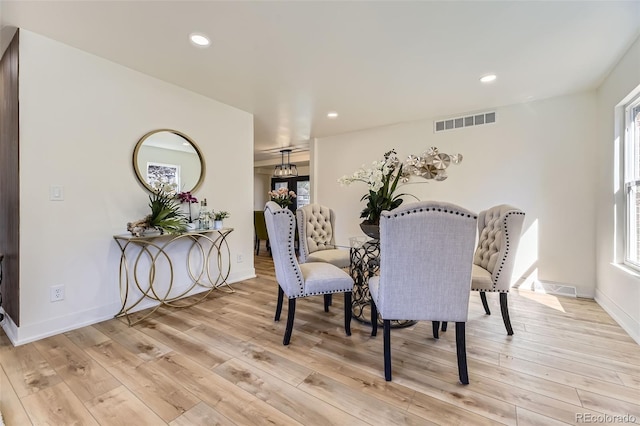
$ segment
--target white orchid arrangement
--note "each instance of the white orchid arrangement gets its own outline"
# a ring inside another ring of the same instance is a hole
[[[343,176],[337,180],[342,185],[347,186],[356,181],[367,183],[369,191],[377,192],[384,187],[385,183],[388,184],[391,177],[397,169],[398,171],[399,181],[403,183],[407,182],[410,175],[407,173],[402,173],[402,165],[396,155],[395,149],[385,153],[383,160],[376,160],[371,163],[371,167],[367,168],[363,165],[351,175]]]
[[[371,168],[365,168],[364,165],[350,176],[346,175],[341,178],[337,181],[343,185],[349,185],[353,182],[358,181],[367,183],[369,191],[361,199],[361,201],[367,200],[367,204],[361,213],[361,218],[364,218],[366,223],[373,224],[378,224],[381,212],[384,210],[391,210],[399,206],[403,201],[401,197],[407,194],[394,194],[399,182],[404,182],[408,181],[408,174],[403,173],[403,164],[398,160],[395,150],[391,150],[384,154],[384,159],[381,161],[373,161]]]
[[[361,201],[367,200],[367,204],[361,213],[361,218],[365,218],[365,223],[378,224],[380,215],[383,210],[391,210],[399,206],[403,201],[401,197],[408,194],[394,194],[399,184],[407,183],[411,176],[419,176],[427,180],[432,179],[439,181],[447,179],[446,168],[451,164],[459,164],[462,160],[462,154],[451,155],[440,153],[436,147],[431,147],[419,156],[410,155],[404,163],[399,160],[395,150],[385,152],[383,160],[373,161],[370,169],[363,166],[351,175],[342,176],[338,181],[341,185],[347,186],[356,181],[363,182],[368,185],[369,192],[362,197]]]

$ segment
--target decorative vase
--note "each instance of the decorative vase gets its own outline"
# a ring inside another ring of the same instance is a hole
[[[379,231],[379,225],[375,224],[370,224],[365,222],[361,222],[360,225],[362,231],[368,236],[374,239],[379,239],[380,236]]]
[[[223,220],[214,220],[214,224],[213,229],[218,230],[223,228]]]
[[[185,202],[187,203],[182,202],[180,206],[180,210],[189,221],[189,223],[193,223],[198,219],[199,215],[199,210],[200,208],[198,203],[193,203]]]

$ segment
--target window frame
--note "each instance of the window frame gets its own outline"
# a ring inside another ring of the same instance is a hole
[[[624,107],[623,147],[623,176],[625,220],[624,245],[624,258],[623,263],[636,271],[640,271],[640,202],[631,194],[640,194],[640,93],[637,93]],[[632,210],[636,213],[631,215]]]

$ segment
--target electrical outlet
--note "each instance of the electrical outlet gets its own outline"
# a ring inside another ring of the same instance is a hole
[[[53,302],[60,301],[64,300],[65,294],[65,289],[64,285],[57,285],[59,286],[54,286],[50,287],[50,301]]]
[[[243,263],[244,259],[243,260],[243,256],[242,254],[238,254],[237,257],[237,263]]]

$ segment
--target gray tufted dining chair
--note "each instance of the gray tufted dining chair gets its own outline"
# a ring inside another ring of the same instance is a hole
[[[468,384],[468,378],[465,343],[465,325],[468,315],[472,264],[476,234],[477,214],[455,205],[443,202],[427,201],[403,205],[391,211],[383,211],[380,221],[380,275],[369,279],[369,288],[373,302],[371,312],[372,336],[377,335],[377,318],[379,313],[383,321],[384,345],[384,368],[386,381],[391,381],[390,320],[420,320],[433,321],[435,325],[442,321],[456,321],[456,340],[459,376],[462,384]]]
[[[296,213],[299,235],[299,258],[301,263],[316,262],[323,262],[332,264],[340,268],[345,268],[350,266],[350,254],[349,250],[341,249],[335,247],[335,237],[334,233],[335,225],[335,214],[333,210],[328,207],[318,204],[309,204],[297,209]]]
[[[318,295],[325,295],[325,311],[328,310],[327,295],[340,292],[344,293],[344,326],[346,334],[350,337],[351,309],[351,300],[353,285],[353,279],[343,270],[329,263],[315,262],[299,264],[296,258],[294,246],[295,234],[295,220],[292,212],[288,209],[284,209],[274,202],[270,201],[265,206],[265,217],[278,286],[278,297],[275,317],[275,321],[279,321],[282,308],[283,298],[285,294],[289,300],[288,309],[288,317],[283,344],[288,345],[291,337],[295,313],[296,298]]]
[[[520,239],[525,216],[524,212],[510,205],[502,204],[478,213],[478,244],[473,258],[472,281],[471,289],[479,292],[484,309],[487,315],[491,314],[486,297],[486,292],[500,292],[500,303],[503,320],[508,335],[514,335],[509,317],[507,296],[511,287],[511,283],[516,254]]]

